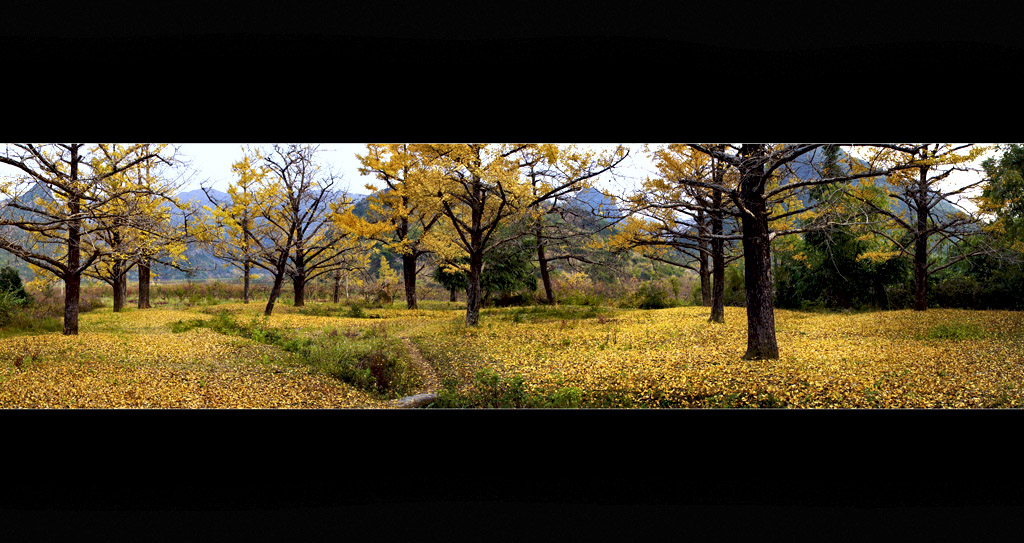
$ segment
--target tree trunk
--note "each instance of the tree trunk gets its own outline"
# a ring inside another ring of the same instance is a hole
[[[151,271],[148,259],[142,259],[138,265],[138,303],[137,305],[139,309],[146,309],[151,308],[150,299],[150,291]]]
[[[776,340],[772,294],[770,243],[767,219],[763,216],[755,218],[743,217],[743,242],[748,330],[748,347],[743,359],[753,359],[778,358],[778,349]],[[746,205],[751,206],[752,202],[747,201]]]
[[[416,293],[416,270],[417,256],[414,252],[413,254],[403,254],[402,259],[404,287],[407,309],[418,309]]]
[[[917,204],[917,220],[914,244],[914,273],[915,301],[914,310],[919,311],[927,311],[927,279],[928,275],[927,268],[928,262],[927,247],[928,237],[927,178],[927,168],[920,168],[920,180],[919,189],[916,200]]]
[[[776,336],[772,295],[770,228],[768,222],[768,210],[764,196],[765,182],[763,157],[764,149],[759,145],[743,145],[743,154],[745,159],[741,167],[741,199],[746,210],[741,216],[745,279],[748,347],[743,359],[773,359],[779,356]]]
[[[914,275],[915,297],[914,309],[917,311],[925,311],[927,308],[927,252],[926,247],[927,239],[923,234],[918,234],[915,241]]]
[[[542,238],[538,237],[538,243],[537,252],[542,282],[545,293],[545,300],[547,304],[552,305],[555,303],[555,299],[548,266],[548,259],[546,258],[544,245],[542,241]]]
[[[251,272],[252,267],[249,262],[245,262],[243,269],[243,303],[248,304],[250,301],[250,294]]]
[[[119,258],[114,260],[111,268],[112,272],[112,279],[110,283],[113,291],[113,312],[120,312],[125,306],[127,295],[127,273],[125,269],[125,261]]]
[[[293,285],[293,305],[296,307],[303,307],[304,305],[306,276],[305,271],[304,250],[300,242],[295,249],[295,254],[293,261],[295,272],[292,277]]]
[[[64,277],[65,287],[64,320],[63,325],[63,335],[78,335],[78,323],[80,296],[80,289],[81,275],[69,273]],[[78,261],[77,254],[73,264],[77,269]],[[69,254],[69,265],[73,262]]]
[[[701,241],[699,245],[703,249],[699,251],[699,275],[702,301],[702,305],[706,307],[710,307],[712,302],[711,270],[709,269],[708,256],[704,249],[707,242]]]
[[[276,301],[280,294],[283,283],[288,255],[287,250],[283,250],[276,263],[273,284],[265,310],[265,316],[271,316]],[[290,245],[291,239],[290,235],[288,242]]]
[[[69,215],[75,218],[68,223],[67,264],[65,275],[65,301],[63,331],[63,335],[77,335],[80,297],[81,270],[79,269],[81,264],[80,255],[81,227],[82,223],[81,219],[77,217],[81,210],[81,204],[78,197],[73,197],[68,200]],[[77,148],[73,148],[71,153],[70,170],[70,177],[72,181],[77,181],[78,158]]]
[[[712,215],[711,226],[713,237],[711,241],[712,267],[712,275],[713,285],[711,299],[711,314],[708,322],[724,323],[724,282],[725,268],[724,241],[720,237],[723,233],[723,223],[721,210],[722,204],[722,192],[716,190],[713,196],[713,200],[716,210]]]
[[[293,285],[294,301],[293,305],[296,307],[304,307],[305,289],[306,282],[304,276],[295,275],[292,277]]]
[[[340,270],[334,273],[333,282],[332,303],[338,304],[340,300],[341,276]]]
[[[475,326],[479,324],[479,316],[482,303],[482,291],[481,282],[482,278],[483,256],[478,252],[470,255],[470,268],[468,276],[469,282],[467,290],[467,303],[466,326]]]
[[[113,300],[113,312],[119,312],[124,308],[125,302],[125,289],[127,281],[125,276],[121,274],[116,274],[112,280]]]
[[[545,300],[547,304],[552,305],[555,303],[555,299],[550,277],[550,271],[548,265],[548,260],[546,257],[542,223],[538,223],[535,230],[537,242],[537,257],[540,270],[542,283],[544,288],[545,296]]]
[[[701,292],[701,304],[706,307],[710,307],[711,303],[711,289],[712,291],[709,263],[708,217],[702,209],[697,211],[696,220],[696,226],[698,234],[697,244],[698,250],[698,270]]]
[[[275,273],[273,285],[264,312],[265,316],[271,316],[275,304],[277,299],[280,294],[283,282],[284,274],[283,272]]]
[[[450,296],[449,301],[452,302],[457,302],[457,289],[453,287],[450,291]]]

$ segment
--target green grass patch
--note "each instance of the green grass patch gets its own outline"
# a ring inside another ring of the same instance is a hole
[[[926,339],[949,340],[965,340],[982,339],[988,336],[985,329],[979,325],[966,323],[938,324],[927,331],[924,337]]]
[[[342,333],[335,329],[312,336],[296,336],[268,325],[266,317],[256,315],[247,323],[239,323],[226,311],[215,313],[211,319],[196,319],[180,320],[170,325],[172,333],[182,333],[195,328],[207,328],[222,334],[243,337],[257,342],[276,346],[289,353],[294,354],[293,360],[297,363],[308,366],[342,381],[382,397],[395,398],[412,393],[420,386],[419,377],[409,363],[405,349],[401,340],[388,334],[387,328],[382,324],[371,327],[363,333]]]
[[[484,314],[500,316],[503,320],[519,323],[524,322],[537,322],[563,320],[576,320],[596,318],[608,314],[610,310],[606,308],[594,306],[557,305],[550,306],[537,305],[508,309],[494,309],[482,311]]]
[[[428,407],[437,408],[578,408],[583,406],[583,392],[575,387],[560,387],[553,390],[530,391],[520,375],[506,377],[489,368],[478,370],[471,383],[460,384],[458,380],[449,378],[445,380],[436,400]]]

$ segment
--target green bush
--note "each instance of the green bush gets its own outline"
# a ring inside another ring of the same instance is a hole
[[[510,378],[505,378],[492,369],[484,368],[476,372],[472,383],[465,387],[460,387],[458,382],[450,379],[443,382],[443,388],[438,394],[438,399],[430,406],[441,408],[511,408],[534,407],[538,402],[534,398],[532,402],[525,388],[522,376],[514,376]]]
[[[22,300],[17,305],[25,306],[31,303],[31,296],[26,292],[19,275],[16,270],[9,266],[0,267],[0,293],[11,293],[14,299],[18,299]]]
[[[310,305],[301,307],[297,312],[302,315],[317,316],[329,317],[334,315],[335,311],[331,306],[318,304],[316,305]]]
[[[19,297],[14,292],[8,291],[0,291],[0,327],[8,325],[13,319],[17,311],[19,311],[24,304],[24,298]]]
[[[583,292],[570,292],[563,295],[558,301],[562,304],[595,307],[600,307],[604,305],[605,297],[599,293]]]
[[[348,313],[348,316],[352,318],[365,318],[365,313],[361,305],[355,303],[350,306]]]
[[[419,378],[405,356],[405,349],[400,339],[389,336],[385,327],[381,325],[372,328],[358,338],[352,338],[334,332],[298,343],[298,353],[304,362],[338,379],[374,394],[397,397],[413,392],[420,384]]]
[[[552,407],[561,408],[577,408],[581,406],[582,400],[582,391],[575,387],[563,387],[553,393],[549,402]]]
[[[653,283],[649,282],[640,285],[632,300],[633,305],[639,309],[662,309],[676,306],[677,302],[671,296],[667,290]]]

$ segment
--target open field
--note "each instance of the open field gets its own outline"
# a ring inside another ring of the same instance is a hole
[[[114,313],[105,307],[81,315],[81,335],[67,338],[59,333],[0,335],[0,408],[387,408],[393,399],[424,390],[423,371],[408,364],[414,349],[431,367],[441,385],[434,407],[851,408],[1004,408],[1024,405],[1024,315],[1018,312],[935,309],[926,312],[808,313],[779,310],[776,315],[781,356],[777,361],[745,361],[745,310],[727,307],[725,325],[708,325],[706,307],[686,307],[650,311],[571,306],[486,309],[479,327],[466,329],[462,304],[427,301],[418,312],[395,307],[354,310],[346,305],[310,304],[304,309],[281,305],[267,321],[260,320],[261,304],[226,303]]]

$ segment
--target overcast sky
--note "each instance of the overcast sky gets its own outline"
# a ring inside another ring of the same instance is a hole
[[[191,160],[194,173],[183,190],[192,190],[200,188],[200,184],[224,191],[235,179],[231,171],[231,165],[243,157],[242,144],[196,144],[181,144],[181,153],[186,160]],[[354,155],[365,153],[365,144],[346,143],[342,144],[321,144],[319,158],[326,167],[341,177],[340,187],[350,192],[364,194],[370,192],[364,187],[368,183],[375,183],[373,176],[361,176],[358,171],[359,162]],[[619,194],[630,189],[649,172],[650,164],[642,155],[639,144],[628,144],[632,149],[631,154],[624,163],[615,180],[606,175],[598,185]],[[615,144],[593,144],[600,148],[614,148]]]

